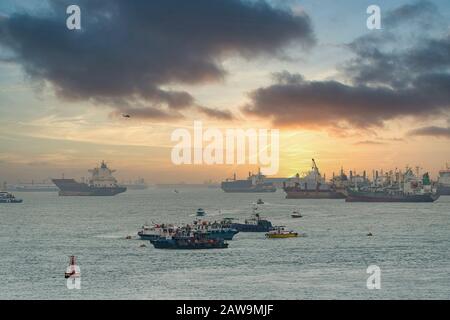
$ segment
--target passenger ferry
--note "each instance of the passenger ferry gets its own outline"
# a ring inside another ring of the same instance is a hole
[[[0,192],[0,203],[22,203],[23,201],[22,199],[18,199],[12,194],[8,192]]]

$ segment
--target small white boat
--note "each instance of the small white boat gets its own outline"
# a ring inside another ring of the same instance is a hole
[[[298,210],[294,210],[292,214],[291,215],[292,218],[299,218],[303,217]]]
[[[196,216],[205,216],[206,214],[205,210],[201,208],[199,208],[196,213]]]

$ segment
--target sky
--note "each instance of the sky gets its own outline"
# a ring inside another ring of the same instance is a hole
[[[0,1],[0,182],[35,181],[63,175],[78,178],[89,175],[86,171],[105,159],[120,180],[142,177],[152,183],[220,181],[236,173],[243,178],[249,170],[256,170],[255,165],[173,165],[170,155],[174,144],[171,133],[178,128],[192,129],[194,121],[201,121],[207,128],[259,128],[280,130],[280,168],[276,176],[290,176],[309,169],[311,158],[315,158],[321,170],[329,176],[343,167],[347,170],[391,170],[408,166],[419,167],[435,176],[450,160],[450,4],[447,0],[381,1],[350,0],[340,1],[326,0],[252,1],[230,0],[180,0],[124,1],[75,0],[19,1]],[[73,3],[81,8],[81,30],[68,30],[66,7]],[[366,25],[368,6],[374,4],[381,8],[381,30],[369,30]]]

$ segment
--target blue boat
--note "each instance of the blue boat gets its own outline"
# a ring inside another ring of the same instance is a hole
[[[206,237],[209,239],[217,239],[232,240],[234,236],[235,235],[239,232],[237,229],[231,228],[211,228],[213,229],[208,229],[205,233]]]
[[[245,223],[236,223],[232,222],[232,219],[226,219],[223,221],[223,225],[237,230],[240,232],[266,232],[270,231],[274,229],[271,222],[267,220],[261,218],[257,212],[251,219],[249,219],[245,220]]]
[[[197,234],[192,235],[186,235],[174,236],[170,238],[161,238],[151,241],[154,247],[158,249],[186,249],[190,250],[203,249],[222,249],[228,247],[228,243],[225,242],[224,239],[209,239],[203,235]]]
[[[23,201],[22,199],[18,199],[12,194],[8,192],[0,192],[0,203],[22,203]]]

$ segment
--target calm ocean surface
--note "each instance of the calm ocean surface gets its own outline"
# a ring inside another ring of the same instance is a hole
[[[25,199],[23,204],[0,204],[0,299],[416,299],[450,299],[450,197],[443,197],[434,204],[394,204],[346,203],[342,200],[286,200],[282,192],[271,194],[227,194],[218,189],[200,189],[183,189],[177,194],[171,190],[155,189],[132,191],[113,197],[58,197],[56,193],[16,193],[17,197]],[[147,241],[124,239],[128,235],[135,236],[138,229],[145,222],[189,223],[193,220],[196,209],[202,206],[208,213],[207,219],[218,220],[224,217],[234,217],[243,220],[251,215],[252,204],[260,197],[267,203],[260,206],[262,215],[277,225],[284,225],[308,236],[289,239],[265,239],[264,234],[239,233],[227,249],[193,251],[157,250]],[[76,255],[81,271],[81,290],[67,290],[64,274],[71,255]],[[381,290],[366,289],[367,265],[377,264],[381,269]],[[305,218],[292,220],[289,214],[296,208],[300,208]],[[372,231],[373,237],[365,236]]]

